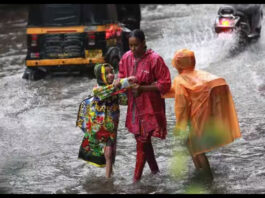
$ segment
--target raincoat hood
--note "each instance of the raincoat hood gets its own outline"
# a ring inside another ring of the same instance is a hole
[[[109,85],[108,84],[106,78],[105,67],[109,67],[113,68],[112,67],[110,64],[106,63],[102,64],[99,64],[95,65],[94,69],[94,73],[96,77],[98,85],[101,86]]]
[[[177,69],[180,74],[183,70],[194,70],[196,62],[194,52],[187,49],[183,49],[176,51],[176,52],[172,60],[172,63],[173,67]]]

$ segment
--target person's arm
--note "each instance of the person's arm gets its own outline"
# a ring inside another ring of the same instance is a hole
[[[127,92],[126,92],[128,88],[131,88],[133,83],[137,82],[137,78],[133,76],[130,76],[130,77],[118,80],[117,78],[116,86],[119,86],[120,87],[120,91],[118,91],[119,95],[118,94],[119,98],[119,104],[122,105],[128,105],[128,99]]]
[[[103,100],[111,96],[111,95],[115,90],[115,86],[112,84],[104,86],[102,86],[94,87],[92,91],[93,95],[94,96],[100,99],[101,100]]]
[[[178,93],[174,95],[175,100],[175,104],[174,104],[176,120],[176,125],[174,133],[176,135],[182,135],[188,132],[188,125],[191,120],[190,119],[190,104],[191,106],[189,99],[188,99],[186,90],[182,87],[181,86],[177,86]]]
[[[122,89],[132,87],[130,86],[134,85],[132,84],[137,82],[137,78],[135,76],[131,76],[127,78],[119,78],[115,80],[114,80],[113,84],[115,88],[116,87],[118,89]]]
[[[173,85],[172,85],[169,91],[169,92],[166,93],[161,95],[162,98],[174,98],[175,96],[175,89]]]
[[[176,86],[176,77],[171,85],[170,90],[164,94],[161,94],[161,97],[164,98],[174,98],[175,96],[175,92],[177,91]]]
[[[155,77],[156,81],[154,84],[159,90],[160,94],[162,94],[162,95],[166,93],[170,90],[171,84],[171,78],[169,70],[167,66],[162,58],[163,57],[158,57],[156,61],[153,65],[152,68],[152,72]]]
[[[169,91],[170,89],[171,83],[171,79],[168,67],[165,64],[162,58],[160,57],[153,61],[155,61],[152,66],[152,72],[157,80],[153,84],[149,85],[142,85],[136,84],[132,87],[132,91],[134,95],[134,96],[138,97],[141,93],[151,91],[159,91],[161,95]]]
[[[131,86],[132,82],[134,82],[136,78],[133,76],[131,76],[131,77],[119,79],[114,81],[114,83],[109,85],[103,86],[101,86],[93,88],[93,95],[97,97],[101,100],[103,100],[111,96],[118,94],[123,91],[126,91],[126,88],[128,88]]]
[[[153,84],[151,85],[145,85],[133,84],[132,87],[132,92],[135,97],[138,97],[141,93],[151,91],[160,91],[157,86]]]

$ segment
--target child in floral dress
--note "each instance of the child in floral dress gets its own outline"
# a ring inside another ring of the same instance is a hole
[[[113,68],[110,64],[104,63],[106,64],[97,64],[94,70],[98,85],[93,88],[91,96],[82,101],[79,108],[76,126],[80,127],[84,133],[84,137],[81,144],[78,157],[98,167],[106,167],[106,177],[110,179],[112,171],[112,165],[115,159],[117,130],[119,121],[120,112],[119,105],[127,105],[127,97],[125,91],[135,79],[134,77],[126,78],[114,81],[114,72]]]

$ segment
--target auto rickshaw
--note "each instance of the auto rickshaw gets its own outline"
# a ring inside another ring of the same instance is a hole
[[[126,22],[125,15],[120,12],[126,8],[126,4],[123,4],[123,9],[116,4],[31,4],[29,8],[28,23],[26,32],[27,38],[26,70],[23,75],[23,79],[37,80],[42,78],[48,73],[54,71],[76,71],[93,76],[93,68],[96,63],[102,63],[107,62],[114,66],[117,72],[119,61],[122,55],[128,50],[128,36],[130,32],[129,25],[121,22]],[[140,16],[135,16],[136,21],[140,24]],[[138,11],[134,14],[139,15]]]

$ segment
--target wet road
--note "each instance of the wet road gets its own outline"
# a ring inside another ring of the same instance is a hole
[[[147,46],[153,49],[162,56],[169,67],[172,77],[178,74],[171,66],[171,59],[175,51],[182,48],[188,48],[195,51],[198,69],[204,69],[225,78],[229,84],[236,106],[242,134],[242,138],[229,145],[211,152],[207,154],[214,174],[214,181],[212,185],[206,184],[196,173],[190,158],[179,154],[187,152],[181,140],[173,136],[173,130],[175,122],[172,99],[166,100],[168,127],[168,139],[161,141],[153,138],[155,152],[161,172],[158,177],[152,176],[146,164],[141,182],[137,185],[132,185],[132,181],[135,158],[135,141],[133,137],[124,126],[126,107],[121,107],[121,114],[117,146],[117,153],[113,178],[109,180],[104,179],[105,170],[91,166],[76,158],[83,135],[79,128],[75,127],[76,115],[80,101],[87,96],[96,81],[85,77],[71,76],[50,76],[39,81],[27,81],[21,78],[25,68],[24,62],[26,51],[26,11],[22,8],[14,10],[1,9],[0,28],[0,107],[0,152],[2,160],[0,162],[0,193],[52,194],[57,193],[89,194],[102,193],[166,193],[170,194],[175,193],[265,193],[265,143],[265,83],[264,79],[265,71],[264,67],[265,57],[265,32],[263,27],[260,40],[249,46],[246,50],[235,56],[228,56],[228,52],[234,41],[230,38],[216,38],[212,28],[217,11],[220,5],[210,4],[175,4],[167,5],[143,5],[141,27],[146,32]],[[179,164],[182,175],[172,174]],[[175,162],[175,153],[180,161]]]

